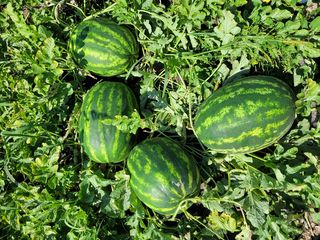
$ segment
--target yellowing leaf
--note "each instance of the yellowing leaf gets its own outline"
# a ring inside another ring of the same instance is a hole
[[[233,232],[237,231],[237,222],[235,218],[234,218],[230,215],[224,212],[220,214],[216,211],[212,211],[208,217],[208,220],[210,227],[214,230],[220,231],[218,230]]]

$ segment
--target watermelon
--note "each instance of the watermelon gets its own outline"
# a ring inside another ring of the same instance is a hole
[[[195,116],[194,127],[196,135],[201,142],[206,146],[216,152],[230,154],[255,152],[271,145],[283,137],[291,127],[295,118],[295,98],[293,93],[289,86],[284,82],[274,77],[259,75],[241,78],[224,86],[216,91],[207,99],[203,102]]]
[[[181,202],[186,199],[195,195],[199,192],[200,180],[200,176],[198,168],[192,156],[185,151],[179,144],[174,141],[167,138],[156,137],[144,141],[134,147],[128,157],[127,163],[129,171],[131,175],[130,180],[130,185],[133,191],[142,202],[147,206],[157,212],[164,215],[173,215]],[[183,206],[180,210],[189,207],[189,204]]]
[[[126,27],[119,25],[112,21],[105,18],[100,17],[82,21],[73,31],[69,40],[69,50],[76,63],[81,67],[96,74],[103,76],[114,76],[123,73],[129,69],[137,59],[138,57],[139,50],[137,42],[133,34]]]
[[[103,120],[108,119],[112,119],[117,115],[130,115],[138,108],[138,104],[133,92],[129,87],[122,83],[118,82],[100,82],[90,89],[85,96],[81,108],[79,123],[79,138],[85,152],[89,157],[92,160],[99,163],[106,163],[119,162],[125,159],[134,145],[135,140],[135,136],[130,133],[122,131],[112,125],[105,124]]]

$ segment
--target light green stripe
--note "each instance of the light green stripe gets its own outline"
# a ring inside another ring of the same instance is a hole
[[[145,156],[143,159],[144,163],[144,167],[142,171],[146,174],[149,174],[151,172],[152,168],[152,160],[149,158]]]
[[[133,188],[134,192],[138,195],[140,195],[149,200],[149,201],[161,203],[163,202],[162,199],[156,198],[152,195],[145,192],[146,190],[150,190],[150,185],[149,187],[146,183],[141,191],[142,186],[140,181],[139,181],[137,177],[136,179],[140,182],[136,184],[132,178],[130,181],[131,187]],[[146,202],[145,204],[147,205]]]
[[[261,118],[260,120],[265,120],[274,119],[275,117],[285,113],[286,109],[282,109],[279,102],[267,102],[248,100],[242,103],[237,106],[229,106],[222,108],[218,113],[212,113],[214,115],[205,119],[200,125],[197,130],[197,134],[201,135],[201,131],[205,131],[209,128],[216,123],[221,123],[222,120],[226,122],[224,129],[235,128],[246,123],[240,120],[248,118],[248,122],[252,121],[249,116],[253,116],[255,120]],[[272,110],[264,111],[265,108],[269,109],[272,108]],[[263,115],[262,117],[259,113],[263,112]],[[226,118],[227,114],[230,117]],[[255,113],[256,113],[260,115],[255,115]]]
[[[174,207],[168,208],[155,208],[155,207],[153,208],[154,210],[159,212],[163,214],[170,214],[176,210],[177,208],[175,205]],[[151,206],[148,207],[152,208]]]
[[[85,46],[82,48],[86,48],[88,45],[88,50],[91,51],[98,51],[102,54],[100,55],[104,55],[104,53],[108,53],[110,51],[120,54],[124,54],[128,55],[130,52],[121,45],[117,44],[111,40],[100,37],[100,39],[98,35],[94,35],[91,37],[86,39],[85,42]]]
[[[158,183],[163,186],[171,186],[172,184],[173,183],[169,182],[167,178],[169,176],[166,176],[158,172],[155,172],[153,176]],[[169,194],[175,195],[179,197],[181,197],[181,193],[180,193],[174,188],[170,187],[166,187],[166,191],[168,191],[171,193]]]
[[[275,118],[276,117],[283,115],[287,112],[287,109],[283,108],[280,107],[282,106],[276,106],[279,108],[272,109],[268,111],[267,110],[264,114],[265,119],[271,119],[271,120]]]
[[[288,124],[286,128],[280,133],[278,133],[278,138],[270,137],[266,139],[264,144],[262,145],[258,144],[253,146],[246,146],[241,148],[233,149],[235,148],[230,149],[226,149],[212,148],[212,149],[221,153],[248,153],[254,151],[258,151],[268,146],[282,138],[285,134],[291,127],[291,124]],[[271,124],[267,125],[266,129],[267,128],[269,128],[269,131],[274,128],[279,128],[277,127],[282,126],[287,123],[290,117],[289,115],[288,117],[281,121],[276,123],[278,126]],[[216,145],[218,146],[223,144],[224,143],[214,142],[212,140],[211,144]],[[262,131],[262,133],[265,133],[267,131]]]
[[[115,88],[114,86],[110,86],[109,89],[108,94],[109,92],[108,97],[108,99],[107,97],[105,105],[109,107],[106,109],[107,115],[108,117],[113,118],[116,114],[115,115],[113,110],[114,106],[114,99],[118,98],[118,96],[116,96],[115,92]]]
[[[112,99],[117,99],[116,104],[116,111],[113,111],[113,113],[112,117],[117,114],[116,112],[119,108],[120,110],[123,103],[123,98],[122,93],[119,97],[119,92],[123,93],[121,91],[117,91],[115,90],[117,89],[113,88],[112,94],[109,95],[112,95]],[[119,149],[120,146],[119,141],[121,133],[121,131],[117,129],[116,128],[114,139],[114,143],[112,151],[114,157],[115,156],[116,156],[119,151],[122,151],[120,150]],[[114,100],[112,103],[114,104]],[[114,107],[113,105],[112,107]]]
[[[160,195],[161,195],[166,198],[169,199],[168,204],[176,203],[183,197],[179,194],[175,194],[175,192],[171,190],[173,189],[171,188],[167,188],[166,185],[160,183],[158,184],[154,184],[154,181],[150,180],[151,181],[146,181],[142,179],[142,175],[141,175],[137,177],[131,177],[130,183],[136,193],[138,193],[147,198],[147,201],[158,202],[156,203],[163,204],[164,202],[165,201],[161,198],[154,197]]]
[[[107,148],[109,147],[106,145],[106,141],[104,141],[105,137],[105,129],[106,131],[104,124],[103,124],[100,122],[98,122],[98,129],[94,129],[94,131],[99,131],[99,137],[101,141],[100,142],[100,147],[99,152],[103,154],[101,154],[108,162],[110,161],[110,157]],[[98,114],[103,113],[104,108],[104,104],[105,98],[104,90],[103,87],[100,91],[98,98],[96,100],[97,112]]]
[[[94,98],[95,98],[97,92],[98,92],[101,85],[99,84],[98,84],[92,88],[88,91],[84,97],[84,100],[82,106],[82,111],[86,112],[86,114],[91,112],[91,108],[90,111],[87,106],[91,106],[92,108],[92,103]]]
[[[227,106],[223,108],[218,112],[211,113],[211,116],[206,118],[201,125],[201,127],[207,128],[212,126],[212,124],[219,121],[227,115],[229,115],[234,107],[230,106]],[[204,114],[208,116],[209,116],[209,113],[205,113],[201,112],[200,114]]]
[[[91,146],[91,122],[92,120],[90,119],[86,121],[85,120],[84,129],[84,139],[85,145],[87,149],[88,153],[89,156],[95,160],[99,159],[98,158],[95,152],[95,151],[96,150],[89,146]],[[88,112],[91,112],[92,108],[92,104],[88,106]]]
[[[181,186],[182,194],[184,197],[188,195],[188,193],[185,187],[186,184],[189,192],[190,189],[192,189],[193,181],[194,181],[193,174],[194,169],[193,161],[192,157],[189,157],[184,149],[177,145],[176,152],[176,154],[178,154],[177,158],[181,159],[182,160],[182,164],[181,165],[183,169],[185,169],[187,170],[182,173],[187,175],[188,176],[184,179],[188,182],[185,183],[181,181],[180,182]],[[179,175],[177,175],[177,179],[182,179],[182,177],[179,173]],[[172,169],[176,172],[179,172],[174,169]]]
[[[126,63],[128,60],[127,54],[121,54],[111,49],[108,50],[108,52],[102,52],[98,50],[92,49],[86,49],[88,48],[84,49],[84,58],[88,60],[89,59],[91,59],[89,64],[90,66],[103,67],[113,67]],[[104,64],[108,64],[107,66]]]
[[[266,78],[263,76],[258,76],[254,77],[247,77],[240,79],[237,81],[230,83],[229,87],[230,86],[236,86],[234,87],[241,86],[241,87],[245,84],[251,85],[254,86],[270,86],[274,88],[279,88],[280,86],[284,86],[284,82],[276,78],[268,76]]]
[[[278,132],[279,128],[282,127],[287,124],[290,116],[285,117],[282,121],[278,121],[273,123],[270,123],[266,125],[264,133],[267,133],[265,134],[269,135],[274,133],[274,130],[276,130],[275,133]],[[286,128],[285,129],[286,131]]]
[[[252,130],[247,132],[243,132],[243,133],[236,137],[232,137],[226,138],[227,137],[217,140],[205,140],[204,143],[210,145],[222,145],[226,143],[229,143],[240,142],[245,139],[245,138],[254,136],[259,137],[261,137],[263,133],[263,129],[261,127],[257,127],[253,129]]]
[[[144,172],[146,175],[150,174],[151,170],[152,169],[150,164],[145,164],[144,168]]]
[[[90,147],[91,145],[91,114],[93,106],[93,103],[95,99],[97,94],[96,94],[99,90],[99,86],[94,87],[88,91],[84,98],[83,105],[82,103],[83,111],[84,116],[85,114],[84,129],[84,143],[88,156],[94,160],[98,159],[94,148]]]
[[[122,146],[121,150],[119,154],[121,157],[122,155],[124,159],[125,158],[129,152],[130,149],[132,145],[131,141],[133,137],[133,135],[128,133],[124,133],[120,132],[122,139],[121,141],[125,141],[125,146],[121,145]]]
[[[166,161],[166,166],[167,164],[168,172],[174,177],[171,179],[175,179],[178,181],[171,181],[171,184],[175,185],[179,190],[181,190],[180,196],[185,196],[186,194],[186,190],[183,182],[182,181],[182,176],[176,169],[173,163],[169,161]],[[183,165],[182,167],[184,167]]]
[[[132,155],[131,152],[128,158],[128,162],[127,160],[128,168],[132,179],[133,178],[136,176],[137,177],[138,175],[136,169],[136,167],[134,167],[134,155]]]
[[[165,174],[170,174],[169,178],[173,179],[171,182],[180,193],[181,190],[180,196],[184,196],[186,195],[186,191],[184,183],[182,182],[183,178],[181,174],[179,169],[176,168],[180,166],[182,171],[182,174],[186,174],[185,169],[186,169],[184,164],[188,164],[189,163],[188,159],[185,154],[184,149],[181,148],[176,142],[170,141],[169,142],[166,138],[161,139],[166,149],[163,150],[165,150],[167,155],[165,156],[169,159],[165,159],[166,168],[168,169],[168,172],[165,172]]]
[[[142,160],[140,156],[137,148],[134,148],[131,152],[128,161],[129,172],[130,171],[132,176],[136,176],[138,179],[139,177],[143,171],[143,167],[142,162],[143,158]]]
[[[197,166],[194,166],[193,165],[191,160],[189,160],[187,166],[188,172],[187,170],[188,178],[188,190],[190,191],[193,187],[194,181],[196,180],[194,174],[192,173],[197,170]],[[184,196],[188,195],[188,193],[185,193]],[[191,167],[193,166],[193,168]]]
[[[113,71],[119,71],[119,69],[123,70],[127,68],[130,61],[127,57],[123,58],[122,59],[120,55],[119,57],[117,53],[116,53],[106,56],[106,59],[104,59],[99,58],[99,59],[95,58],[95,56],[91,55],[86,57],[85,59],[86,59],[88,63],[86,66],[86,68],[95,69],[101,69],[101,71],[108,71],[108,72],[113,69],[116,69]]]
[[[84,23],[84,26],[82,27],[88,27],[90,28],[89,32],[93,32],[97,34],[95,35],[101,35],[105,37],[105,38],[112,37],[115,39],[114,40],[114,41],[118,41],[120,44],[119,37],[118,38],[114,38],[114,32],[113,28],[111,28],[115,26],[115,23],[107,20],[108,21],[101,21],[97,19],[94,20],[82,22]],[[120,30],[119,30],[117,31],[122,31]],[[80,31],[80,28],[79,29]]]
[[[100,35],[99,32],[100,31],[101,31],[101,35],[103,35],[105,34],[106,39],[107,38],[111,36],[113,39],[113,41],[117,41],[122,45],[127,48],[130,49],[130,42],[129,44],[125,38],[124,38],[122,34],[119,34],[119,32],[123,33],[124,34],[128,34],[128,30],[121,26],[115,26],[114,24],[110,24],[110,27],[104,26],[103,25],[96,22],[93,22],[92,27],[93,25],[96,29],[97,35]],[[117,29],[116,31],[112,29],[112,25],[113,26],[117,27]]]

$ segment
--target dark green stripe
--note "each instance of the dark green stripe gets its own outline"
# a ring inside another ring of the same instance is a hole
[[[100,21],[101,19],[97,20],[99,21],[93,20],[91,20],[83,22],[79,25],[79,31],[82,31],[83,28],[88,27],[90,28],[89,34],[91,32],[101,36],[105,38],[112,38],[113,41],[119,43],[117,44],[122,45],[118,38],[115,38],[116,33],[114,32],[114,28],[111,27],[115,24],[109,21]]]
[[[206,131],[216,123],[220,123],[224,127],[234,127],[231,123],[235,124],[242,121],[256,121],[257,114],[261,113],[265,114],[267,110],[276,108],[283,109],[283,106],[292,104],[292,99],[287,99],[283,96],[279,96],[275,94],[265,96],[253,93],[254,94],[246,94],[242,95],[237,98],[233,98],[226,100],[222,106],[218,105],[211,104],[209,101],[206,106],[206,111],[200,109],[195,119],[195,126],[197,134],[201,134],[201,132]],[[242,110],[242,114],[240,118],[235,113]],[[268,119],[274,117],[272,116],[264,116]],[[277,116],[275,113],[274,116]]]
[[[107,142],[103,140],[107,137],[106,136],[107,133],[105,125],[99,121],[101,119],[99,115],[99,119],[97,120],[98,124],[97,124],[98,129],[95,131],[99,130],[98,131],[100,142],[100,151],[98,151],[101,159],[105,159],[108,161],[110,161],[110,157],[108,153],[108,149]],[[96,110],[98,114],[102,114],[103,117],[107,117],[107,113],[104,112],[105,97],[104,94],[105,90],[103,86],[100,91],[101,91],[97,97],[96,104]]]
[[[122,160],[128,153],[131,147],[131,137],[118,131],[117,128],[111,125],[105,125],[99,120],[107,118],[114,117],[114,111],[119,111],[119,104],[123,101],[129,100],[126,98],[120,98],[123,93],[120,88],[124,89],[127,87],[118,83],[107,82],[103,82],[94,86],[86,95],[82,107],[81,114],[85,117],[81,117],[81,121],[83,132],[82,136],[86,153],[93,159],[100,162],[114,162]],[[122,94],[118,94],[117,89],[119,87]],[[86,115],[87,120],[84,120]]]
[[[213,106],[220,105],[230,105],[229,102],[235,99],[239,102],[243,99],[250,99],[254,100],[258,98],[264,99],[269,96],[270,97],[278,97],[280,96],[285,99],[291,99],[291,97],[288,93],[288,92],[283,93],[271,88],[263,88],[248,86],[241,85],[241,88],[230,88],[230,92],[226,93],[224,92],[227,92],[223,89],[229,87],[227,86],[226,86],[219,91],[213,93],[204,103],[200,109],[200,113],[201,112],[206,115],[206,112],[211,110]]]
[[[124,48],[124,46],[120,45],[115,42],[114,42],[109,39],[104,39],[100,38],[96,35],[95,37],[91,37],[85,40],[85,43],[84,47],[89,51],[88,54],[92,51],[93,52],[97,52],[101,54],[102,55],[104,55],[110,52],[113,52],[119,54],[123,54],[127,55],[131,53],[129,49]],[[81,49],[81,46],[79,46],[79,49]]]

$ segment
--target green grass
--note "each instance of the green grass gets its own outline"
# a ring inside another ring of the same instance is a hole
[[[208,239],[294,239],[314,233],[313,227],[320,224],[320,164],[320,124],[319,120],[320,104],[319,66],[320,62],[320,30],[319,3],[309,0],[305,3],[295,0],[264,1],[230,0],[198,0],[152,1],[148,0],[80,1],[0,0],[0,239]],[[78,68],[72,60],[67,48],[67,41],[71,31],[81,20],[93,16],[104,16],[129,27],[136,35],[141,47],[140,58],[128,73],[113,79],[127,83],[140,99],[140,114],[116,119],[113,123],[120,128],[133,132],[139,131],[141,139],[158,135],[169,136],[184,144],[189,152],[194,155],[201,170],[201,191],[198,197],[187,200],[195,204],[187,212],[170,218],[159,215],[144,206],[129,189],[129,173],[125,163],[102,165],[90,161],[79,144],[77,127],[83,94],[98,81],[110,79],[99,77]],[[212,92],[233,79],[250,74],[264,74],[279,77],[291,86],[297,97],[296,119],[293,127],[286,136],[273,146],[253,154],[239,155],[224,155],[208,151],[195,138],[192,122],[199,106]]]

